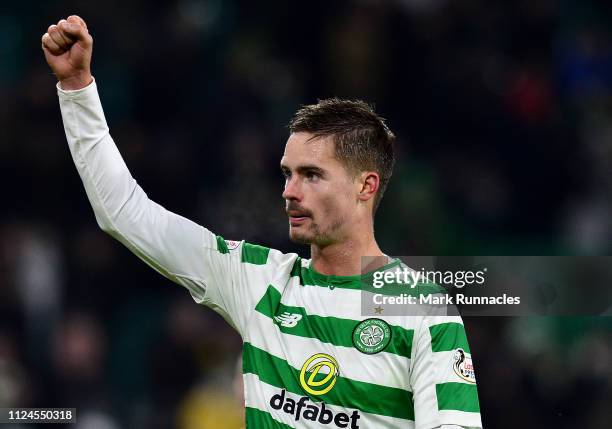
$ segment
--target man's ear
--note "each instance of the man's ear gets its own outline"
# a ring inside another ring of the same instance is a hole
[[[367,201],[374,197],[379,188],[380,184],[380,178],[378,173],[370,171],[360,173],[358,180],[360,187],[358,195],[358,199],[361,201]]]

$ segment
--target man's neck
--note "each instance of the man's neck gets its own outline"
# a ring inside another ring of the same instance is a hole
[[[368,236],[352,239],[322,247],[315,245],[311,245],[311,265],[317,272],[327,275],[347,276],[359,274],[379,268],[385,265],[387,260],[375,241],[373,234]],[[376,257],[370,260],[367,267],[362,266],[362,257]]]

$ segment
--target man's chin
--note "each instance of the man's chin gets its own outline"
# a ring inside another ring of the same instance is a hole
[[[306,234],[300,231],[296,231],[294,228],[290,228],[289,235],[290,240],[295,243],[300,244],[310,244],[313,242],[313,238],[311,234]]]

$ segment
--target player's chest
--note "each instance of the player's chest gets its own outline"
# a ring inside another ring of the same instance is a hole
[[[313,394],[324,392],[338,378],[369,383],[385,382],[398,387],[404,387],[407,373],[412,339],[409,335],[399,339],[397,329],[380,318],[362,315],[359,291],[323,288],[319,286],[299,286],[285,289],[282,293],[277,289],[269,290],[257,305],[249,326],[248,342],[285,361],[303,390]]]

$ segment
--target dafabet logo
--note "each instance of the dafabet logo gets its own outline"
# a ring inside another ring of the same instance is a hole
[[[322,395],[330,391],[335,385],[339,371],[338,362],[332,356],[322,353],[318,353],[306,360],[301,369],[300,376],[300,385],[306,392],[312,395]],[[320,371],[325,368],[327,370]]]
[[[337,427],[342,428],[359,429],[358,421],[360,417],[359,411],[354,409],[350,417],[348,413],[337,411],[327,408],[324,402],[316,403],[316,399],[312,399],[308,396],[301,396],[294,395],[282,389],[280,393],[273,395],[270,401],[270,406],[276,410],[281,410],[298,422],[301,418],[326,425],[333,424]],[[308,358],[302,366],[299,377],[300,387],[311,396],[318,396],[328,394],[334,387],[338,379],[340,372],[338,361],[330,355],[322,353],[317,353]],[[308,404],[309,400],[313,402]]]

